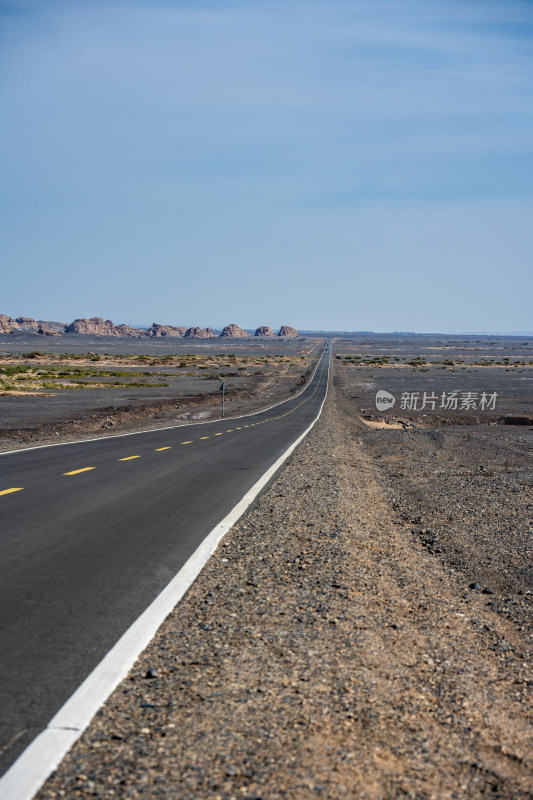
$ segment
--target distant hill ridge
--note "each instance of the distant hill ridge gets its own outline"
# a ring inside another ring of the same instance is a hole
[[[205,328],[167,325],[154,322],[149,329],[134,328],[125,324],[116,325],[110,320],[105,320],[101,317],[83,318],[76,319],[70,324],[56,322],[37,320],[27,317],[12,318],[0,313],[0,334],[9,334],[19,331],[24,331],[36,333],[40,335],[57,336],[63,334],[69,334],[93,336],[108,336],[133,338],[152,337],[215,338],[216,335],[211,328]],[[219,337],[224,338],[271,337],[277,336],[283,338],[295,338],[299,336],[298,330],[284,324],[276,335],[269,326],[262,325],[258,327],[253,334],[233,323],[224,327]]]

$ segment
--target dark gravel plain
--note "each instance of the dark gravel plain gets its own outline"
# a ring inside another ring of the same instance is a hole
[[[189,592],[165,622],[149,647],[39,794],[39,799],[88,797],[199,800],[293,800],[355,798],[359,800],[454,800],[490,798],[529,800],[533,797],[533,741],[530,582],[531,487],[526,475],[531,466],[531,447],[522,441],[524,426],[417,429],[371,429],[358,410],[358,373],[337,363],[329,398],[320,421],[253,509],[230,531]],[[496,470],[496,462],[513,451],[517,472]],[[471,451],[472,431],[489,436],[503,432],[509,438],[477,439]],[[478,466],[493,470],[488,483]]]
[[[502,416],[531,417],[533,423],[533,338],[493,337],[478,338],[426,336],[366,336],[360,335],[335,340],[335,354],[342,367],[340,374],[346,373],[347,383],[354,386],[352,393],[360,408],[377,418],[399,418],[430,426],[452,424],[466,425],[501,421]],[[394,407],[382,414],[376,409],[375,398],[377,390],[384,390],[393,394],[396,400]],[[459,401],[457,410],[441,408],[443,392],[447,396],[454,391],[458,392]],[[460,407],[463,394],[468,392],[476,394],[477,407],[465,410]],[[488,395],[496,394],[495,408],[479,409],[482,392]],[[418,393],[417,408],[409,407],[401,408],[404,393]],[[422,408],[424,392],[437,398],[434,409],[427,403],[426,408]],[[379,363],[386,358],[388,363]]]
[[[382,484],[395,509],[411,528],[411,535],[449,566],[460,570],[470,591],[484,593],[485,600],[494,608],[531,632],[533,592],[533,367],[461,367],[452,371],[429,363],[423,369],[385,366],[356,367],[337,358],[339,383],[353,414],[359,416],[363,428],[362,437],[370,456],[380,467]],[[495,411],[400,410],[396,405],[387,412],[377,411],[375,404],[376,391],[384,389],[400,398],[402,392],[434,392],[437,396],[455,390],[498,394]],[[500,340],[493,348],[487,341],[481,357],[501,360],[502,353],[514,352],[513,359],[524,361],[532,358],[531,339],[521,345],[515,342],[504,348]],[[480,359],[478,342],[454,351],[448,357],[456,361],[460,355],[468,363]],[[427,345],[411,351],[406,356],[429,358]],[[336,343],[336,353],[344,355],[347,349],[345,341]],[[386,419],[391,423],[381,428],[371,427]],[[408,426],[397,430],[399,421]]]

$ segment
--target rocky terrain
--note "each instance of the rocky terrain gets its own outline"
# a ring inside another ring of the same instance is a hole
[[[198,338],[212,338],[216,335],[211,328],[206,328],[166,325],[154,322],[148,330],[131,327],[125,324],[115,325],[112,320],[105,320],[101,317],[85,318],[79,318],[68,324],[52,322],[37,321],[32,318],[24,317],[12,318],[0,313],[0,334],[11,334],[17,331],[34,332],[41,335],[71,334],[88,336],[137,337],[175,337]],[[221,338],[247,338],[252,335],[237,325],[232,323],[224,328],[220,334]],[[295,329],[289,326],[282,326],[278,334],[281,337],[296,338],[300,335]],[[255,336],[262,337],[275,335],[268,326],[261,326],[255,331]]]
[[[35,320],[31,317],[19,317],[15,319],[0,313],[0,334],[11,334],[17,331],[33,332],[43,336],[53,336],[57,334],[75,334],[81,336],[113,336],[133,338],[142,336],[159,337],[165,336],[184,337],[191,339],[211,339],[216,335],[211,328],[188,327],[184,325],[163,325],[155,321],[147,330],[140,328],[133,328],[129,325],[116,325],[112,320],[96,317],[76,319],[68,325],[62,322],[52,322],[40,320]],[[225,339],[240,339],[247,338],[253,335],[233,323],[226,326],[219,335]],[[298,331],[288,325],[282,325],[277,336],[296,339],[299,335]],[[267,325],[261,325],[255,332],[254,336],[276,336]]]
[[[27,317],[19,317],[15,319],[0,313],[0,334],[10,334],[15,331],[26,332],[33,332],[42,335],[54,335],[64,332],[66,326],[64,323],[60,323],[38,320]]]
[[[502,458],[490,439],[480,440],[472,456],[470,440],[457,436],[443,452],[452,458],[434,458],[440,446],[427,430],[428,446],[421,446],[408,430],[371,429],[361,418],[337,364],[328,402],[315,428],[251,511],[228,534],[182,602],[167,619],[148,648],[38,796],[40,800],[81,797],[204,800],[337,800],[344,797],[365,800],[460,800],[469,799],[532,800],[533,747],[531,575],[518,571],[518,563],[530,564],[533,497],[525,473],[494,472],[490,487],[478,478],[477,459]],[[447,515],[453,515],[456,539],[440,534]],[[524,446],[518,459],[530,469],[532,447]],[[511,497],[509,516],[500,524],[504,495]],[[459,462],[469,465],[472,481],[457,471]],[[479,510],[474,523],[468,518],[476,505]]]

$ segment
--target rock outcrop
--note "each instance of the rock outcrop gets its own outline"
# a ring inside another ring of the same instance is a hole
[[[151,337],[161,337],[165,336],[178,337],[183,337],[186,333],[188,329],[184,326],[178,326],[180,327],[159,324],[154,322],[150,328],[146,331],[145,335]]]
[[[290,326],[284,326],[282,325],[278,334],[279,337],[294,338],[300,337],[298,331]]]
[[[49,322],[21,316],[15,319],[0,313],[0,334],[9,334],[15,331],[26,332],[32,332],[43,335],[59,335],[64,332],[65,324],[56,322]]]
[[[30,330],[38,330],[39,325],[35,319],[31,318],[22,317],[18,317],[15,321],[19,328]]]
[[[230,324],[225,326],[220,335],[220,337],[229,338],[245,338],[249,337],[249,333],[235,324]]]
[[[32,331],[45,336],[60,335],[61,333],[93,336],[136,337],[146,336],[153,337],[214,338],[215,334],[211,328],[192,327],[165,325],[154,322],[148,330],[138,329],[125,324],[116,325],[110,320],[105,320],[101,317],[83,318],[78,318],[69,324],[39,320],[27,317],[12,318],[0,313],[0,334],[10,334],[16,331]],[[222,331],[220,338],[246,338],[250,336],[249,332],[235,324],[228,324]],[[287,338],[295,338],[299,336],[298,331],[289,326],[281,326],[277,336]],[[276,335],[269,326],[264,325],[258,327],[255,332],[255,337],[272,337]]]
[[[49,328],[43,325],[39,325],[39,326],[37,330],[37,334],[47,336],[58,336],[62,335],[60,333]]]
[[[83,318],[76,319],[71,324],[66,326],[64,332],[68,334],[73,334],[97,336],[132,337],[142,336],[142,332],[125,324],[115,326],[111,320],[104,320],[99,317],[94,317],[89,319]]]
[[[18,327],[16,320],[3,314],[0,314],[0,333],[9,334],[13,332],[13,330],[17,329]]]
[[[191,327],[185,332],[184,336],[187,338],[213,338],[214,336],[212,329],[208,328]]]
[[[125,324],[121,324],[115,327],[116,335],[123,337],[138,337],[142,335],[142,331],[138,329],[132,327]]]
[[[75,334],[99,336],[117,336],[116,328],[114,324],[111,320],[104,320],[99,317],[94,317],[89,319],[85,318],[78,318],[65,328],[65,333],[70,334]]]

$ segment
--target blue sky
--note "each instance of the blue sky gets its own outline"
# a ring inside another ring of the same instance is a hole
[[[88,3],[0,0],[0,253],[2,268],[1,313],[69,321],[75,317],[100,315],[118,322],[223,325],[233,321],[243,326],[292,324],[303,329],[454,331],[532,331],[533,244],[533,3],[508,0],[355,0],[173,2],[169,0],[92,0]]]

